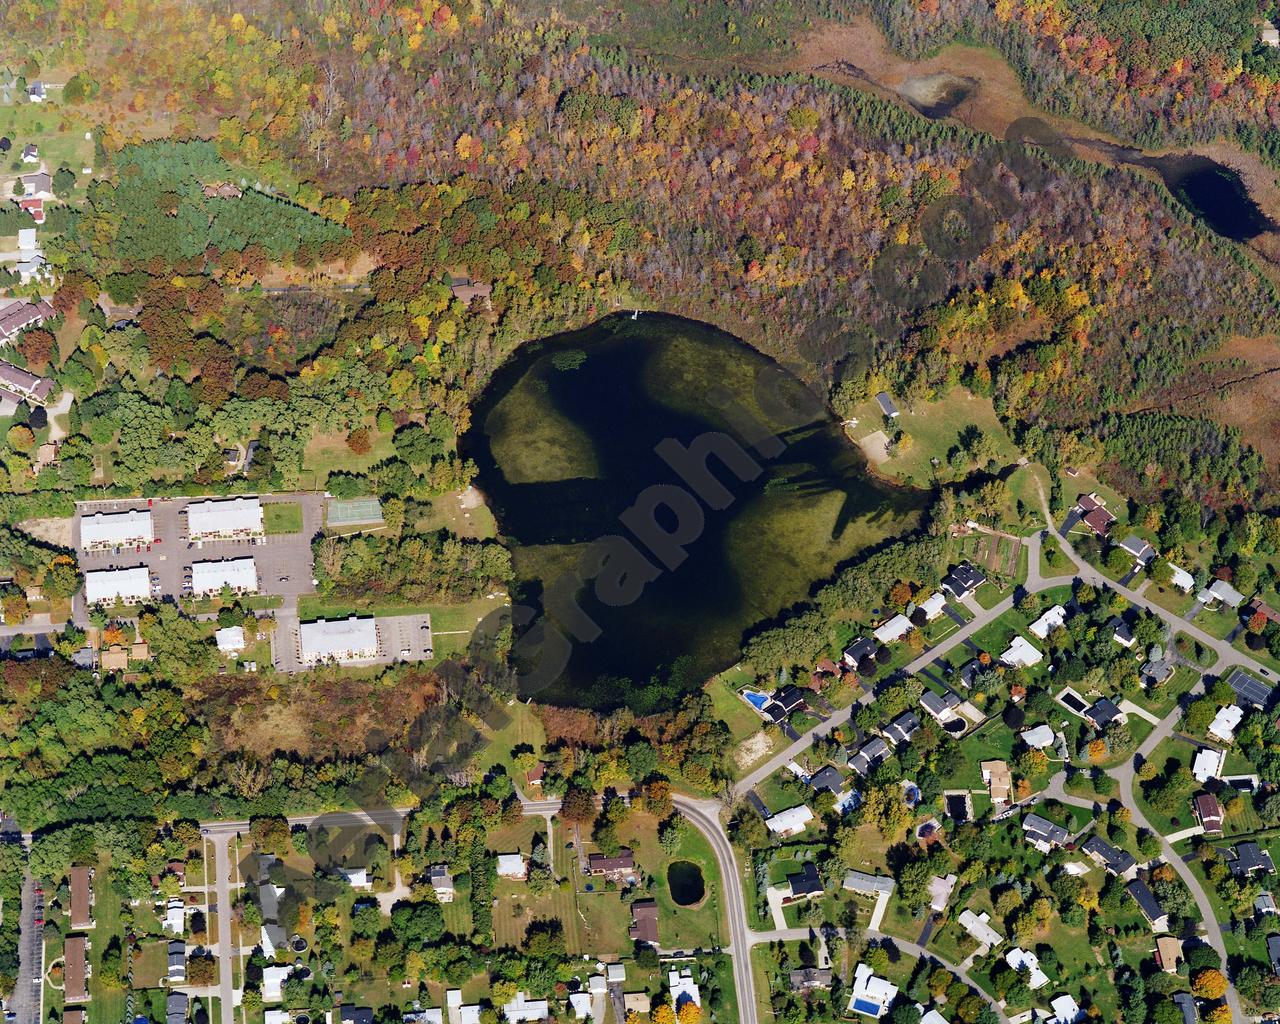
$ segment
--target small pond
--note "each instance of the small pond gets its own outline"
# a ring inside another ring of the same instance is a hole
[[[673,901],[680,906],[692,906],[701,902],[705,895],[705,882],[700,868],[692,862],[681,860],[670,864],[667,870],[667,879]]]

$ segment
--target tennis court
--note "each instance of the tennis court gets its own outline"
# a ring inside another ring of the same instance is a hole
[[[379,524],[383,522],[380,502],[375,498],[335,499],[330,498],[327,503],[327,524],[330,528],[369,524]]]

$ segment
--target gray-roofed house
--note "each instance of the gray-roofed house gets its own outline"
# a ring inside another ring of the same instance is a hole
[[[945,724],[956,717],[955,710],[961,702],[959,697],[954,691],[948,690],[941,695],[927,689],[922,694],[919,704],[940,724]]]
[[[914,712],[907,711],[895,718],[884,730],[887,737],[897,745],[909,743],[912,738],[921,728],[921,722]]]
[[[1280,974],[1280,935],[1274,934],[1267,936],[1266,942],[1268,955],[1273,974]]]
[[[842,883],[843,889],[864,895],[873,896],[893,894],[895,882],[891,876],[882,876],[854,870],[847,870]]]
[[[1106,697],[1098,699],[1095,703],[1084,712],[1084,718],[1101,731],[1113,722],[1122,719],[1123,713],[1115,703]]]
[[[792,970],[789,975],[789,984],[792,991],[797,992],[803,992],[818,989],[827,989],[831,987],[833,974],[831,968],[804,968]]]
[[[1063,845],[1069,840],[1070,834],[1067,829],[1035,814],[1029,814],[1024,817],[1022,824],[1024,835],[1028,842],[1042,852],[1047,853],[1055,846]]]
[[[965,562],[955,567],[942,579],[941,584],[942,588],[958,600],[965,597],[986,581],[985,575],[969,563]]]
[[[881,391],[875,395],[875,400],[885,417],[890,418],[897,418],[900,414],[898,409],[889,394],[885,391]]]
[[[170,983],[182,984],[186,983],[186,951],[185,942],[181,940],[173,940],[168,943],[167,959],[168,965],[167,976]]]
[[[1112,845],[1097,835],[1093,835],[1081,845],[1081,850],[1088,856],[1112,875],[1125,876],[1136,868],[1136,860],[1131,854]]]
[[[186,993],[171,991],[168,995],[166,1001],[166,1024],[183,1024],[187,1017],[189,998]]]
[[[1189,992],[1176,993],[1172,998],[1182,1015],[1182,1024],[1197,1024],[1198,1016],[1194,997]]]
[[[1146,567],[1155,557],[1155,551],[1149,543],[1133,534],[1130,534],[1121,542],[1119,546],[1134,557],[1139,566]]]
[[[861,637],[856,640],[843,652],[842,659],[848,667],[856,669],[859,664],[868,658],[873,658],[878,646],[873,639],[866,637]]]

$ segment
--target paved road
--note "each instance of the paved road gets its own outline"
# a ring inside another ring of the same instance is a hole
[[[36,916],[43,917],[43,898],[36,895],[37,881],[27,874],[22,887],[18,977],[8,1008],[16,1014],[16,1024],[40,1024],[43,1017],[42,1001],[44,964],[42,927],[35,925]]]
[[[208,838],[214,848],[217,928],[217,950],[220,962],[219,969],[220,1024],[235,1024],[234,1008],[233,964],[236,953],[232,939],[232,916],[230,886],[231,866],[230,845],[235,836],[235,830],[207,827]]]

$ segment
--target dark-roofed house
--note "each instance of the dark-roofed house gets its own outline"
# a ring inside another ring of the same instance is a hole
[[[789,975],[789,981],[791,992],[804,992],[819,989],[829,989],[832,984],[832,970],[828,968],[805,968],[792,970]]]
[[[1198,1016],[1194,997],[1188,992],[1175,993],[1172,998],[1182,1014],[1182,1024],[1197,1024]]]
[[[892,418],[897,418],[900,414],[898,409],[889,394],[885,391],[881,391],[875,395],[875,400],[885,417]]]
[[[1280,974],[1280,935],[1273,934],[1268,936],[1266,942],[1268,955],[1271,967],[1274,974]]]
[[[71,868],[69,881],[70,897],[69,917],[70,927],[74,930],[82,930],[91,928],[95,925],[92,916],[94,871],[91,867],[77,866]]]
[[[1112,845],[1097,835],[1093,835],[1080,847],[1083,852],[1112,875],[1125,876],[1136,867],[1136,860],[1131,854]]]
[[[34,404],[43,404],[53,389],[55,382],[48,378],[39,377],[6,361],[0,361],[0,387],[12,392]]]
[[[476,299],[483,299],[487,305],[489,303],[492,291],[492,285],[487,283],[473,281],[469,276],[451,277],[450,286],[452,295],[468,307]]]
[[[1228,674],[1226,681],[1237,695],[1237,703],[1246,706],[1265,708],[1270,704],[1273,688],[1238,667]]]
[[[184,940],[171,940],[168,945],[167,956],[168,969],[167,976],[171,984],[186,984],[186,949]]]
[[[1105,507],[1105,503],[1095,494],[1081,495],[1077,502],[1076,509],[1081,521],[1097,536],[1106,537],[1116,520],[1114,516]]]
[[[628,933],[631,940],[644,942],[656,946],[658,942],[658,908],[656,902],[651,899],[633,901],[631,906],[632,922]]]
[[[843,652],[842,659],[847,666],[856,669],[861,662],[868,658],[873,658],[877,649],[877,643],[869,637],[861,637],[856,640]]]
[[[1065,844],[1069,839],[1070,835],[1067,829],[1035,814],[1029,814],[1024,817],[1022,824],[1024,836],[1030,844],[1042,852],[1047,853],[1051,851],[1053,847]]]
[[[789,889],[788,901],[792,902],[823,895],[824,887],[815,864],[811,861],[803,864],[800,872],[787,875],[786,879]]]
[[[613,879],[623,878],[634,873],[634,861],[633,852],[627,848],[623,848],[617,856],[611,857],[598,853],[591,854],[588,858],[588,870],[591,875],[603,876]]]
[[[1238,877],[1248,877],[1257,872],[1268,874],[1275,873],[1275,868],[1270,854],[1257,843],[1251,841],[1238,843],[1227,860],[1232,873]]]
[[[1109,724],[1122,718],[1123,713],[1115,703],[1106,697],[1098,699],[1094,704],[1085,711],[1083,717],[1097,729],[1104,730]]]
[[[898,716],[884,730],[886,736],[897,745],[909,743],[912,738],[922,727],[919,719],[914,712],[908,711]]]
[[[373,1024],[374,1016],[372,1008],[363,1006],[357,1006],[350,1004],[340,1006],[340,1024]]]
[[[959,601],[974,591],[977,587],[986,582],[985,575],[969,563],[965,562],[955,567],[941,581],[941,587]]]
[[[785,712],[789,714],[805,706],[805,692],[793,684],[788,684],[774,694],[772,700],[783,708]]]
[[[1223,830],[1224,814],[1216,795],[1205,792],[1197,795],[1193,800],[1193,813],[1207,834],[1221,834]]]
[[[89,967],[86,955],[87,941],[85,936],[76,935],[66,938],[64,945],[64,1002],[82,1002],[88,999],[87,980],[89,976]]]
[[[1168,924],[1168,917],[1145,882],[1135,878],[1126,885],[1126,891],[1137,905],[1141,913],[1155,932],[1163,932],[1167,930]]]
[[[837,769],[830,765],[826,765],[808,779],[808,785],[817,792],[827,791],[834,793],[839,792],[845,783],[843,777]]]
[[[862,776],[866,776],[889,756],[890,751],[886,742],[881,737],[875,737],[864,744],[850,760],[850,768]]]
[[[1127,622],[1119,616],[1114,616],[1108,624],[1108,628],[1112,630],[1112,636],[1114,641],[1127,649],[1131,649],[1136,641],[1131,628]]]
[[[189,998],[186,993],[170,991],[166,1000],[166,1024],[184,1024],[187,1018],[189,1003]]]

